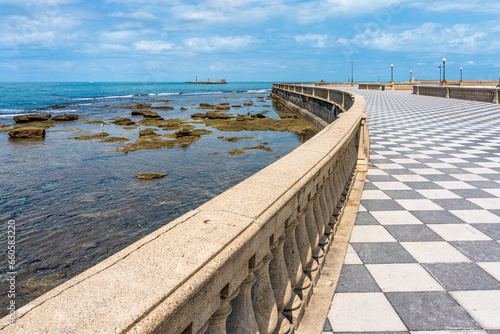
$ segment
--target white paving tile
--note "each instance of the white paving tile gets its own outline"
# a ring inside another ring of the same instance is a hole
[[[400,244],[420,263],[439,263],[462,262],[471,262],[471,260],[469,259],[447,242],[401,242]]]
[[[388,175],[388,173],[380,169],[374,168],[369,168],[367,174],[368,175]],[[374,159],[373,157],[370,158]]]
[[[435,181],[433,182],[446,189],[475,189],[475,187],[466,183],[462,181]]]
[[[331,325],[334,332],[360,332],[391,331],[407,331],[406,327],[401,320],[383,293],[335,293],[333,300],[328,316]]]
[[[399,211],[372,211],[371,213],[374,218],[382,225],[404,225],[423,224],[422,222],[409,212],[407,211],[397,210]]]
[[[496,209],[500,209],[500,198],[470,198],[469,201],[483,208],[484,209],[492,209],[490,210]]]
[[[344,260],[344,264],[363,264],[362,260],[360,258],[352,246],[349,244],[347,249],[346,256]]]
[[[484,181],[489,179],[483,177],[479,175],[473,174],[449,174],[449,176],[453,177],[461,181]]]
[[[397,199],[396,202],[402,206],[407,210],[411,211],[424,210],[445,210],[439,206],[428,199]]]
[[[477,262],[479,263],[475,263],[478,265],[492,276],[499,281],[500,281],[500,262]]]
[[[489,329],[500,329],[500,290],[491,290],[489,291],[449,291],[450,295],[484,328]]]
[[[469,224],[493,223],[500,223],[500,217],[486,210],[449,210],[449,212],[453,214]]]
[[[382,164],[375,163],[374,165],[378,168],[385,170],[394,169],[404,169],[404,167],[398,164],[392,163],[385,163],[387,164],[380,163]]]
[[[393,177],[402,182],[424,182],[429,180],[419,175],[393,175]]]
[[[401,182],[373,182],[374,185],[378,188],[382,190],[411,190],[411,188],[403,183]]]
[[[436,169],[430,168],[411,168],[409,170],[417,174],[422,175],[439,175],[444,174],[444,173]]]
[[[498,189],[482,189],[485,191],[497,197],[500,197],[500,188]]]
[[[414,263],[406,264],[371,264],[365,265],[383,292],[410,291],[444,291],[444,288],[419,264]]]
[[[444,189],[417,189],[416,191],[423,195],[424,196],[429,199],[456,199],[461,198],[461,197],[454,193],[448,190]]]
[[[492,240],[492,239],[472,226],[468,224],[426,224],[430,228],[445,240],[448,241],[467,241],[488,240]]]
[[[465,168],[463,169],[473,174],[497,174],[500,173],[492,169],[488,168]]]
[[[371,225],[355,225],[352,232],[350,241],[351,243],[356,242],[396,242],[396,240],[383,226]]]
[[[382,191],[380,190],[365,190],[362,192],[362,196],[361,198],[362,200],[373,199],[392,199]]]
[[[426,163],[424,164],[432,168],[440,169],[444,169],[459,168],[451,164],[447,163]]]

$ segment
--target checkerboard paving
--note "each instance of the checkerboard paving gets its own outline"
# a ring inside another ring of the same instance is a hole
[[[368,123],[371,140],[371,160],[361,204],[334,297],[324,328],[324,333],[387,333],[454,332],[500,334],[500,105],[413,95],[409,92],[354,91],[366,96]]]

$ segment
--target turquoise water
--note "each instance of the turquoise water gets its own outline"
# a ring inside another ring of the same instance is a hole
[[[190,119],[189,115],[202,111],[197,108],[200,103],[228,103],[232,106],[228,114],[243,115],[269,110],[266,116],[278,118],[277,107],[269,97],[271,83],[236,83],[227,85],[112,83],[0,83],[1,125],[12,126],[12,115],[29,112],[74,113],[83,118],[79,122],[57,122],[55,126],[48,128],[45,139],[40,141],[22,141],[10,140],[7,132],[0,132],[0,221],[4,227],[9,219],[15,220],[17,229],[17,288],[16,305],[22,305],[106,258],[190,210],[192,210],[287,154],[313,134],[301,135],[290,132],[258,131],[227,132],[206,128],[213,132],[188,146],[131,152],[124,154],[114,151],[123,144],[84,140],[67,139],[87,133],[94,134],[101,132],[100,124],[86,124],[85,121],[105,121],[104,130],[112,136],[123,137],[135,142],[139,131],[151,125],[129,129],[109,123],[115,117],[128,117],[137,122],[143,117],[131,116],[131,110],[118,107],[138,103],[163,104],[155,101],[169,99],[173,110],[155,110],[164,118]],[[5,314],[7,299],[6,267],[2,267],[0,275],[0,316]],[[164,172],[168,175],[160,180],[148,181],[136,179],[134,174],[147,172]],[[264,143],[274,151],[247,150],[241,155],[229,155],[229,151],[258,145]],[[254,139],[232,142],[222,141],[220,137],[256,137]],[[3,228],[0,235],[0,245],[6,245],[7,229]],[[70,105],[65,108],[51,110],[48,105]],[[157,128],[157,132],[162,135],[175,132]],[[240,108],[234,106],[250,102],[254,105]],[[204,125],[193,122],[196,128],[203,129]]]
[[[49,106],[53,105],[82,104],[99,101],[103,102],[120,100],[129,98],[155,96],[166,98],[170,96],[188,94],[220,94],[224,92],[263,92],[272,88],[272,83],[261,82],[239,83],[230,83],[223,85],[211,84],[161,83],[154,82],[148,83],[120,83],[98,82],[92,83],[88,82],[66,83],[8,83],[0,82],[0,118],[32,112],[44,111]]]

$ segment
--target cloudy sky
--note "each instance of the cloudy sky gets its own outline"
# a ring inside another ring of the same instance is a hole
[[[351,71],[350,60],[354,61],[354,81],[376,81],[379,73],[382,80],[390,80],[390,65],[394,64],[396,80],[408,80],[411,69],[417,79],[438,79],[441,59],[446,58],[447,79],[459,79],[459,67],[464,67],[464,79],[497,79],[500,71],[500,2],[496,0],[450,0],[432,1],[410,0],[215,0],[190,1],[162,0],[0,0],[0,81],[178,81],[225,78],[229,81],[345,81]]]

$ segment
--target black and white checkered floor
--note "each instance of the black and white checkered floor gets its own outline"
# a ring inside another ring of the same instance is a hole
[[[500,334],[500,105],[413,95],[409,92],[384,92],[354,90],[366,97],[369,132],[371,136],[371,161],[359,211],[344,264],[324,329],[324,333],[359,332],[427,332],[454,333],[458,332]]]

